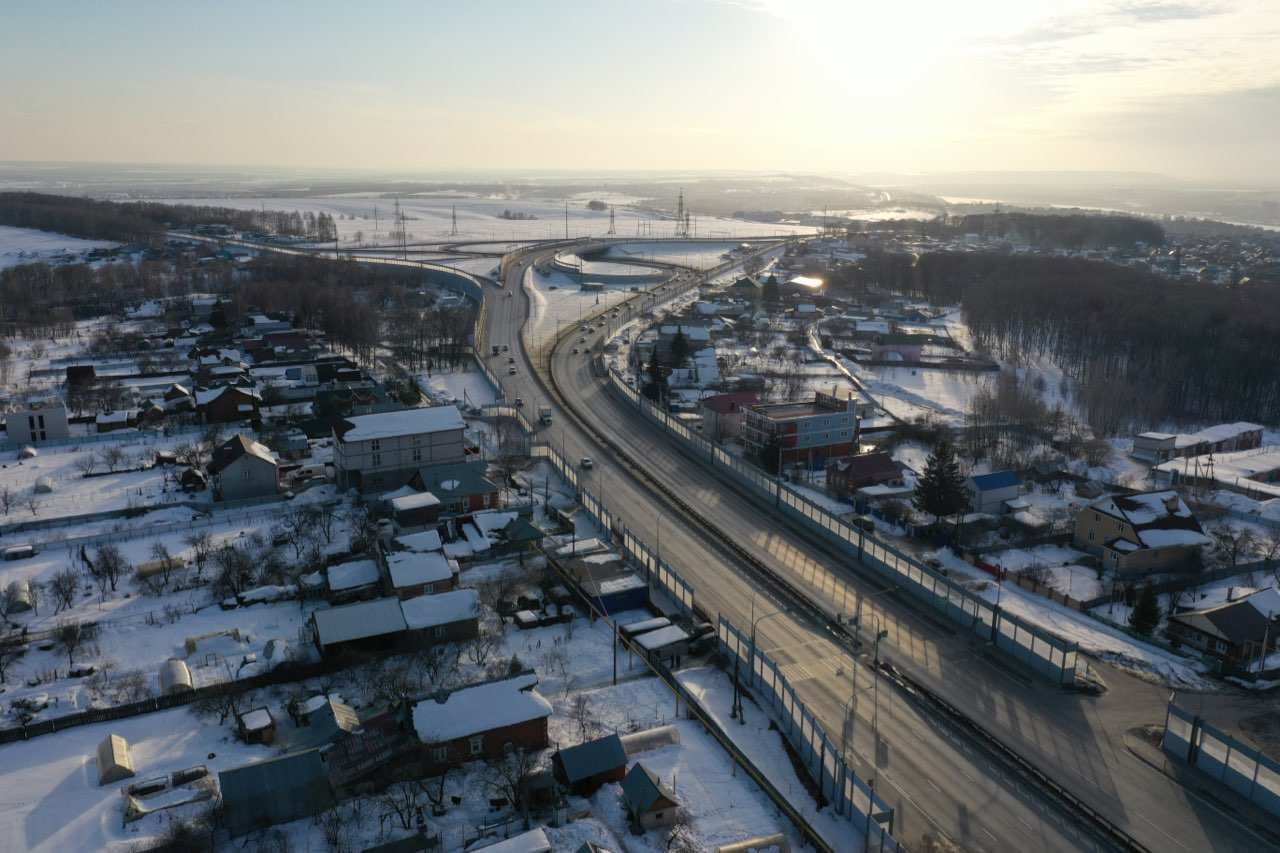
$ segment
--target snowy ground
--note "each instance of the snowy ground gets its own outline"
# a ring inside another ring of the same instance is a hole
[[[0,269],[62,257],[77,256],[96,248],[112,248],[120,244],[109,241],[87,240],[54,232],[9,226],[0,226]]]
[[[460,370],[442,372],[438,370],[432,372],[429,376],[424,372],[417,376],[418,388],[427,395],[433,405],[456,403],[461,408],[487,405],[496,401],[495,390],[483,373],[472,364],[468,363]]]
[[[566,325],[576,325],[588,315],[602,306],[615,304],[633,295],[630,286],[608,286],[602,291],[582,291],[577,281],[568,275],[560,273],[542,274],[531,268],[526,273],[524,286],[531,296],[531,315],[524,328],[531,341],[548,340]]]
[[[723,262],[722,255],[729,250],[737,247],[738,243],[725,241],[725,243],[685,243],[681,242],[620,244],[610,247],[604,257],[621,260],[631,258],[680,264],[700,269],[708,269],[716,266]]]
[[[458,197],[407,196],[399,198],[409,242],[509,241],[563,239],[566,233],[565,199],[492,197],[483,198],[457,193]],[[342,243],[355,247],[356,232],[361,232],[364,243],[391,243],[394,199],[386,198],[349,197],[265,198],[209,198],[163,199],[166,203],[222,206],[240,209],[325,212],[334,216]],[[719,237],[744,237],[791,233],[813,233],[812,228],[698,216],[698,236]],[[654,237],[674,236],[676,223],[644,211],[619,206],[614,213],[617,236],[638,235]],[[588,211],[585,201],[575,200],[568,205],[568,233],[571,237],[604,236],[609,228],[609,211]],[[500,217],[504,210],[537,217],[525,220],[508,220]],[[458,234],[451,234],[453,212],[456,208]]]
[[[1206,667],[1201,663],[1133,638],[1124,632],[1092,617],[1053,602],[1011,583],[996,585],[990,576],[956,556],[950,549],[945,548],[933,553],[954,576],[973,578],[975,582],[968,586],[974,593],[993,603],[999,598],[1001,608],[1028,621],[1039,625],[1055,635],[1068,641],[1078,643],[1082,651],[1102,658],[1143,677],[1160,681],[1181,688],[1214,689],[1214,685],[1203,677]]]

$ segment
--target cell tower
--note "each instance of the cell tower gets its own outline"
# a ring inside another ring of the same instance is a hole
[[[450,236],[457,236],[458,234],[457,218],[456,213],[456,205],[453,205],[451,209],[451,227]]]
[[[682,188],[679,193],[675,215],[676,229],[675,236],[682,238],[688,236],[689,228],[689,219],[688,212],[685,207],[683,192]]]
[[[610,236],[616,235],[615,209],[611,204],[610,208],[609,227],[607,233]]]

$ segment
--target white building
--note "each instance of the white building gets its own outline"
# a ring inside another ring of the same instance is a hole
[[[465,461],[463,436],[465,425],[457,408],[452,404],[347,418],[334,428],[334,469],[339,489],[355,488],[361,491],[385,491],[404,485],[420,468]]]
[[[5,415],[6,429],[9,441],[19,445],[36,444],[46,441],[69,438],[69,432],[66,409],[63,403],[54,397],[46,400],[23,403],[15,403]]]

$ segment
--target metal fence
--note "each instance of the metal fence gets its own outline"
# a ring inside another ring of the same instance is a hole
[[[687,448],[720,471],[726,472],[783,512],[843,550],[924,605],[986,640],[1057,684],[1075,684],[1079,659],[1077,645],[1066,641],[1036,625],[1004,611],[959,584],[841,518],[743,459],[733,456],[666,413],[626,383],[622,374],[615,369],[610,371],[610,386],[639,409],[642,414],[680,439]],[[857,600],[848,583],[829,573],[822,581],[820,592],[841,607],[845,600]]]
[[[754,690],[773,712],[782,732],[819,787],[820,794],[830,802],[833,813],[852,821],[864,834],[867,849],[898,850],[898,844],[892,837],[893,809],[875,794],[872,786],[860,778],[847,764],[843,752],[827,735],[818,721],[798,696],[776,663],[766,654],[753,647],[749,636],[736,628],[721,615],[717,631],[721,646],[737,670],[739,679]]]
[[[1171,703],[1167,707],[1165,729],[1161,744],[1163,750],[1177,760],[1196,768],[1268,812],[1280,817],[1280,763],[1263,755],[1257,750],[1220,731],[1196,715]]]

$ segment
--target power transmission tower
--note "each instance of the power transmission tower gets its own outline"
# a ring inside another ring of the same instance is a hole
[[[456,210],[456,205],[453,205],[451,209],[451,227],[450,236],[457,236],[458,232]]]
[[[568,240],[569,238],[568,210],[568,203],[566,199],[564,209],[565,233],[565,239]]]
[[[609,229],[608,227],[607,235],[611,236],[616,235],[615,212],[614,207],[610,205]]]
[[[395,200],[394,213],[395,226],[397,234],[393,234],[393,239],[398,236],[402,252],[403,259],[407,261],[407,238],[405,226],[405,219],[397,197]]]
[[[682,188],[679,193],[675,215],[676,228],[675,237],[688,237],[688,218],[683,195]]]

